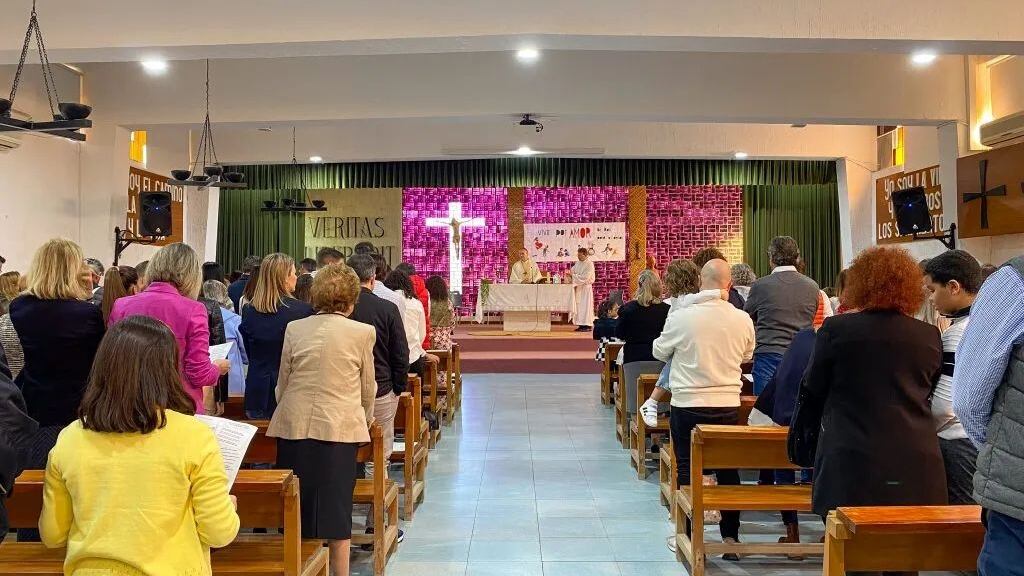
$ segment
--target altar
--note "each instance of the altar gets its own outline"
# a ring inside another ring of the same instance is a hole
[[[573,304],[573,286],[568,284],[489,284],[481,283],[476,305],[476,323],[483,323],[485,312],[502,312],[505,332],[551,332],[551,312],[570,312]]]

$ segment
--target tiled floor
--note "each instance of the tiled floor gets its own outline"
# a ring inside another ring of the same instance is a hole
[[[666,510],[658,504],[657,474],[639,482],[626,453],[614,439],[611,410],[599,403],[596,375],[466,375],[462,409],[452,426],[444,429],[441,443],[429,456],[426,502],[417,509],[414,521],[403,524],[407,537],[387,566],[388,576],[653,576],[686,574],[686,569],[665,546],[665,538],[673,532]],[[750,558],[734,564],[712,559],[707,574],[794,576],[821,573],[820,559],[794,562]],[[780,529],[777,516],[744,517],[743,536],[748,539],[773,538]],[[355,553],[353,574],[372,575],[367,553]],[[717,527],[709,528],[709,537],[717,538]],[[803,525],[816,529],[821,530],[811,521]]]

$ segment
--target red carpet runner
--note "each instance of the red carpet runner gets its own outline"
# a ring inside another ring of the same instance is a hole
[[[462,369],[464,373],[521,373],[544,374],[600,374],[601,365],[595,360],[597,345],[590,333],[574,333],[572,326],[552,326],[554,334],[531,335],[526,333],[507,335],[502,333],[500,325],[483,326],[474,324],[465,324],[458,327],[456,337],[461,349]]]

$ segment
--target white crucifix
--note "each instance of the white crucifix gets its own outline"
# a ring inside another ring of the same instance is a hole
[[[448,215],[443,218],[426,218],[426,227],[443,227],[448,228],[449,242],[449,267],[450,273],[449,284],[451,290],[463,293],[462,276],[463,269],[462,262],[462,242],[461,227],[485,227],[485,220],[481,218],[463,218],[462,211],[462,204],[458,202],[451,202],[448,206]]]

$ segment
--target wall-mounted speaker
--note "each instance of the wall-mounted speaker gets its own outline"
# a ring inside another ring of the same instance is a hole
[[[899,235],[909,235],[917,233],[927,233],[932,231],[933,225],[923,187],[915,187],[893,192],[892,200]]]
[[[139,235],[144,237],[163,236],[171,236],[173,228],[173,221],[171,209],[171,192],[140,192],[139,197],[140,208],[139,227]]]

